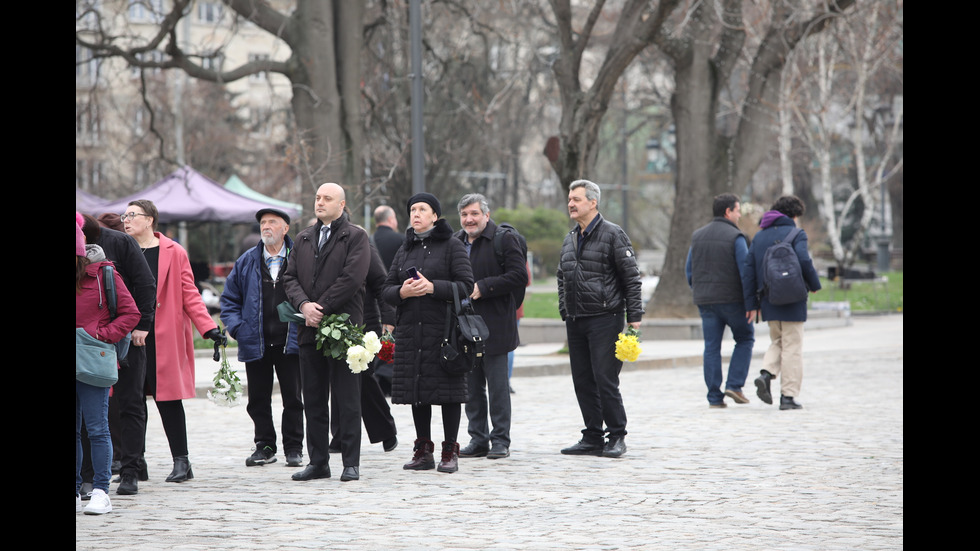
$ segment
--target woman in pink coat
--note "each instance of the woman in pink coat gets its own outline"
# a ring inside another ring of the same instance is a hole
[[[166,482],[181,482],[194,478],[189,461],[185,414],[181,400],[196,397],[193,332],[192,325],[205,337],[219,342],[226,341],[208,311],[195,284],[187,253],[179,244],[156,231],[159,215],[156,206],[149,200],[131,201],[122,217],[126,232],[137,241],[157,282],[157,300],[154,327],[143,342],[133,341],[134,346],[147,346],[146,394],[154,396],[174,460],[174,467]]]

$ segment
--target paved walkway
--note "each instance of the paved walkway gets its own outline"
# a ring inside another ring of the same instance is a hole
[[[568,375],[523,376],[515,367],[511,458],[501,460],[461,459],[457,474],[403,471],[401,465],[410,458],[413,429],[409,406],[393,406],[401,444],[388,454],[363,438],[360,481],[340,483],[338,457],[332,457],[333,479],[294,483],[283,461],[263,467],[244,467],[251,448],[252,426],[243,406],[223,409],[204,399],[185,400],[194,480],[179,484],[162,482],[172,465],[157,411],[150,402],[147,443],[150,480],[141,484],[138,496],[117,496],[112,487],[113,513],[99,517],[76,514],[76,549],[198,550],[203,549],[791,549],[900,549],[904,547],[903,316],[855,317],[852,325],[808,331],[805,338],[805,375],[800,400],[805,409],[783,412],[756,399],[750,376],[746,391],[752,403],[709,410],[698,365],[624,370],[621,384],[629,420],[628,453],[620,459],[560,456],[558,450],[578,440],[581,420]],[[700,352],[700,342],[644,342],[685,357]],[[753,375],[769,338],[757,339]],[[437,409],[432,424],[437,434],[441,423]],[[519,365],[531,361],[530,351],[520,356]],[[465,419],[460,438],[466,444]]]

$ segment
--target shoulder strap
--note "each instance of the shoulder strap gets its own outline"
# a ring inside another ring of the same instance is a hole
[[[103,284],[106,294],[108,307],[111,319],[115,319],[117,312],[117,297],[114,276],[114,269],[112,265],[107,265],[102,267],[103,279]]]
[[[789,233],[783,241],[788,243],[792,245],[795,240],[797,236],[802,230],[798,227],[794,227]]]

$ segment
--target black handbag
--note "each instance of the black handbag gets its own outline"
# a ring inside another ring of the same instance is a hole
[[[490,334],[486,324],[481,316],[476,313],[471,304],[461,304],[457,286],[453,284],[454,303],[447,303],[446,323],[443,341],[441,345],[441,361],[443,369],[448,373],[454,375],[461,375],[472,371],[483,359],[485,344]]]

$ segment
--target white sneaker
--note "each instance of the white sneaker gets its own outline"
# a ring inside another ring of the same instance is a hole
[[[102,489],[94,489],[91,494],[91,498],[88,505],[84,509],[84,513],[88,515],[93,515],[104,514],[112,511],[111,503],[108,495]]]
[[[79,494],[76,494],[76,513],[82,511],[82,505],[81,498]]]

